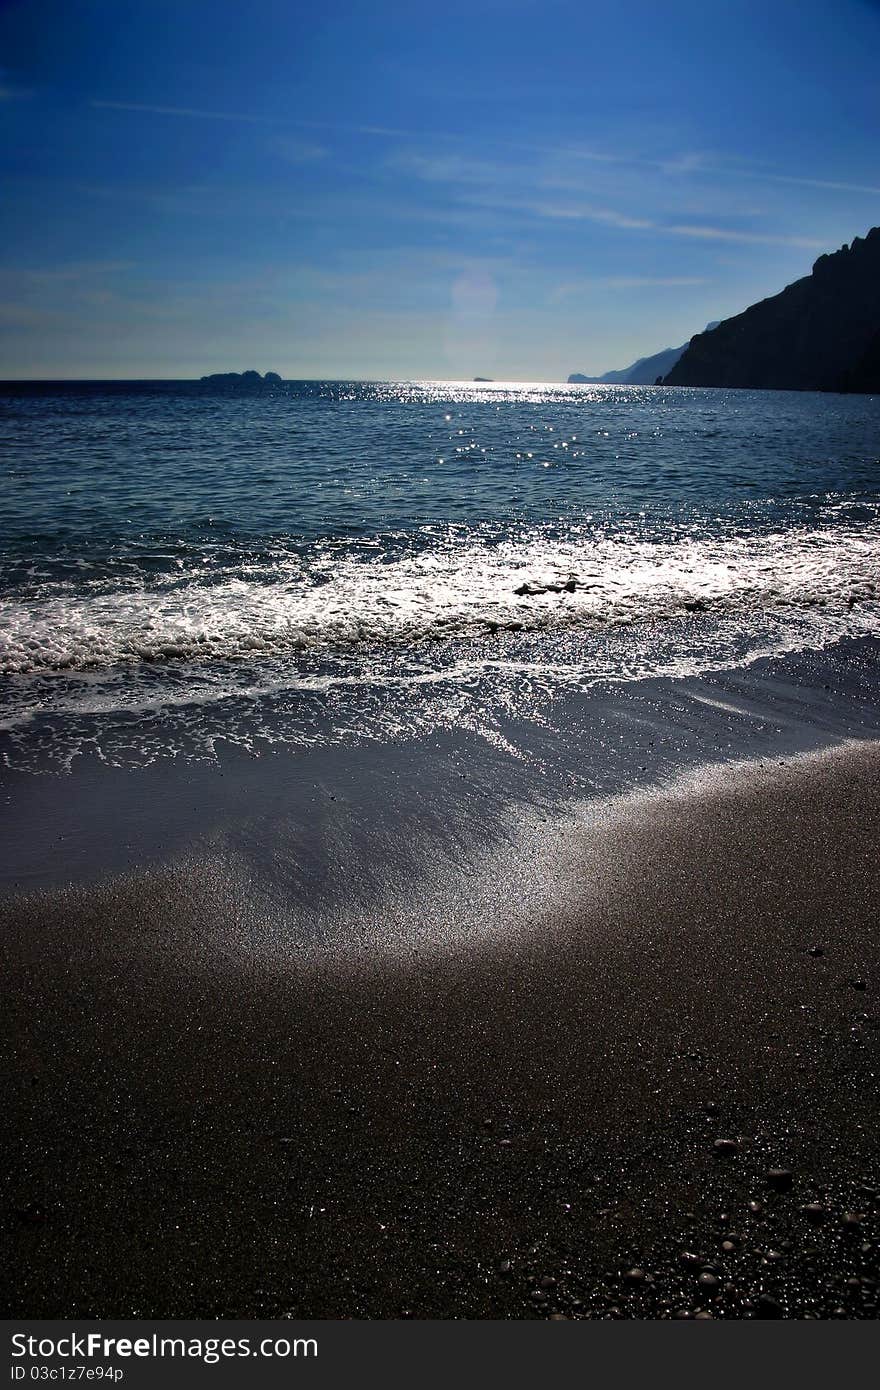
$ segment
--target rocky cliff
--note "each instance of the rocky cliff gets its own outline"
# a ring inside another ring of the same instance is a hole
[[[665,385],[880,392],[880,227],[835,253],[821,256],[813,265],[812,273],[734,317],[721,322],[713,331],[695,336],[665,379]]]

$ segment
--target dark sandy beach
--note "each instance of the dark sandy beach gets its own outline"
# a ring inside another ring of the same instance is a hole
[[[309,951],[296,948],[277,899],[255,897],[251,871],[233,856],[194,856],[91,884],[13,895],[1,914],[9,1064],[4,1124],[12,1157],[4,1171],[5,1307],[28,1316],[415,1317],[875,1317],[880,1273],[880,1170],[878,1152],[880,743],[862,742],[824,753],[744,764],[597,805],[587,814],[536,817],[459,884],[445,871],[409,880]]]

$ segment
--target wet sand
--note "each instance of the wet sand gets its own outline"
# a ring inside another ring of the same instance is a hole
[[[456,1317],[876,1316],[880,1273],[880,1163],[877,1146],[880,949],[880,743],[862,743],[831,753],[746,764],[649,793],[531,817],[475,865],[457,841],[444,860],[405,876],[384,900],[370,889],[334,909],[334,927],[304,950],[282,891],[258,893],[248,859],[200,853],[97,883],[19,894],[1,908],[7,1037],[4,1302],[11,1316]]]

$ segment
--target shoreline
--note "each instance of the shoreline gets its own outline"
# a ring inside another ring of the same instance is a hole
[[[854,740],[880,739],[880,640],[862,639],[695,676],[645,678],[565,693],[481,723],[479,719],[394,737],[328,740],[304,747],[269,741],[240,746],[217,739],[214,758],[156,757],[138,766],[100,755],[100,720],[86,742],[94,751],[58,772],[40,737],[34,739],[32,771],[0,762],[0,802],[5,822],[0,847],[0,895],[86,883],[211,855],[246,860],[256,881],[268,880],[295,902],[355,896],[365,875],[375,896],[388,872],[408,880],[433,855],[484,859],[519,821],[568,815],[568,802],[597,801],[655,788],[707,764],[781,759]],[[133,750],[140,736],[135,726],[125,741]],[[0,757],[11,757],[16,747],[7,748],[0,734]],[[479,703],[491,705],[491,683]]]
[[[7,1017],[13,1052],[7,1112],[12,1152],[4,1204],[14,1280],[6,1305],[29,1316],[462,1317],[877,1316],[880,1184],[876,1147],[880,885],[875,850],[880,822],[880,743],[864,742],[762,768],[755,763],[606,804],[592,822],[543,813],[522,840],[514,833],[474,869],[458,845],[462,882],[454,884],[439,857],[389,905],[370,882],[343,914],[354,951],[330,930],[298,959],[287,898],[253,898],[253,868],[222,857],[18,897],[0,910],[6,973],[18,982]],[[475,940],[468,924],[492,911],[496,928]]]

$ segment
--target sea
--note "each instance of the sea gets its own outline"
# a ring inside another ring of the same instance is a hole
[[[299,749],[421,739],[463,729],[487,744],[509,744],[511,724],[543,726],[570,692],[620,689],[648,679],[694,677],[880,638],[880,397],[804,393],[462,382],[286,382],[256,394],[222,394],[193,382],[2,383],[0,394],[0,757],[11,770],[65,774],[84,758],[127,769],[172,759],[215,761],[223,750]]]

